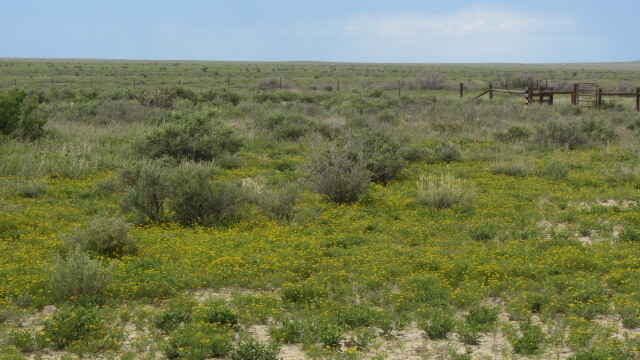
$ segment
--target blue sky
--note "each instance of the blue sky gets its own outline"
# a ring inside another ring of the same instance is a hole
[[[430,63],[441,62],[587,62],[640,60],[640,1],[545,0],[525,1],[429,1],[407,0],[383,1],[292,0],[174,1],[123,0],[102,1],[0,0],[0,57],[143,59],[271,61],[406,62]]]

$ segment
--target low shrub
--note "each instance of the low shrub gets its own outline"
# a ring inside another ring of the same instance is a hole
[[[173,220],[184,225],[194,224],[209,225],[222,222],[231,218],[239,212],[245,200],[242,190],[238,184],[220,181],[212,182],[210,178],[211,170],[198,164],[186,163],[175,169],[169,181],[170,190],[167,199],[167,208]]]
[[[46,119],[38,115],[36,111],[38,106],[37,98],[29,95],[28,91],[14,88],[6,91],[0,91],[0,136],[4,135],[21,139],[31,140],[39,138],[45,134],[44,127],[46,123]]]
[[[469,235],[472,240],[481,242],[485,242],[491,240],[495,238],[498,232],[495,225],[489,222],[483,222],[483,223],[468,230]]]
[[[568,178],[570,171],[570,167],[566,163],[556,160],[552,160],[545,166],[538,171],[538,175],[550,180],[564,180]]]
[[[214,357],[222,357],[228,354],[232,349],[231,342],[233,334],[226,329],[222,329],[214,325],[206,323],[198,323],[196,324],[190,324],[172,331],[166,341],[162,346],[162,353],[169,359],[176,359],[180,358],[192,360],[202,360]]]
[[[462,209],[466,209],[470,208],[475,197],[475,191],[473,187],[450,175],[438,177],[427,177],[421,176],[417,183],[418,193],[417,201],[421,204],[439,209],[446,209],[455,206]]]
[[[48,272],[49,276],[48,281],[49,288],[54,295],[60,299],[67,299],[98,294],[111,282],[112,264],[108,266],[102,266],[99,260],[91,258],[88,253],[82,251],[77,249],[72,249],[66,256],[54,255],[52,261],[51,269]]]
[[[494,163],[491,169],[491,173],[496,175],[501,174],[511,176],[519,176],[528,175],[530,166],[526,163],[522,161],[499,161]]]
[[[427,153],[425,157],[425,161],[432,164],[439,163],[449,163],[458,161],[462,161],[463,154],[460,148],[460,146],[454,143],[446,141],[442,141],[431,145],[425,149]]]
[[[478,345],[482,336],[481,330],[479,326],[472,324],[468,322],[464,322],[456,325],[456,334],[458,339],[466,345]]]
[[[163,221],[165,218],[165,202],[170,194],[170,171],[165,164],[157,161],[144,161],[130,168],[123,170],[120,175],[121,180],[125,186],[125,193],[121,205],[123,210],[134,212],[137,216],[140,222],[149,221]]]
[[[16,329],[14,330],[10,330],[6,335],[6,343],[9,345],[14,346],[22,352],[25,353],[29,353],[40,350],[46,347],[47,343],[45,336],[40,332],[32,330],[20,329]]]
[[[142,91],[137,97],[138,101],[144,106],[151,107],[156,107],[163,108],[167,109],[173,107],[173,100],[176,98],[177,94],[176,92],[166,87],[161,87],[157,89],[152,91]]]
[[[236,328],[239,324],[239,315],[228,307],[227,307],[225,303],[217,300],[209,300],[196,310],[195,316],[200,320],[204,322],[222,327]]]
[[[331,147],[315,155],[305,169],[308,181],[314,191],[325,196],[332,201],[338,203],[351,203],[357,201],[366,191],[370,185],[371,173],[367,168],[366,163],[353,159],[348,152],[341,148]]]
[[[196,303],[191,299],[182,297],[178,297],[170,300],[167,302],[166,307],[153,317],[153,322],[154,326],[166,332],[169,332],[176,329],[182,325],[188,324],[192,319],[194,310]]]
[[[280,344],[276,342],[271,342],[266,345],[251,337],[250,338],[244,339],[240,341],[230,355],[231,360],[275,360],[279,359],[278,355],[280,351]]]
[[[92,352],[102,350],[117,349],[119,340],[122,336],[122,330],[109,324],[104,310],[99,310],[93,307],[71,306],[73,307],[65,307],[56,312],[51,318],[45,320],[43,326],[43,331],[46,337],[55,348],[59,350],[66,349],[79,352],[87,351]]]
[[[531,135],[532,131],[528,128],[521,126],[513,125],[515,126],[510,126],[507,130],[501,131],[494,133],[494,138],[499,141],[504,142],[514,142],[528,139]]]
[[[150,130],[133,145],[140,155],[152,159],[167,157],[182,161],[186,160],[197,161],[217,161],[225,164],[226,159],[239,151],[243,143],[234,129],[218,120],[212,119],[207,112],[201,111],[183,115],[176,113],[164,120],[164,123]]]
[[[305,328],[303,323],[295,320],[286,319],[281,322],[281,326],[277,327],[271,326],[268,331],[272,339],[279,342],[290,344],[302,342]]]
[[[542,345],[546,338],[541,327],[535,324],[528,318],[526,321],[519,323],[519,334],[517,333],[508,334],[507,337],[516,354],[531,355],[536,354],[541,349]]]
[[[279,189],[263,189],[257,196],[257,203],[267,215],[276,220],[290,220],[294,217],[295,207],[299,198],[299,190],[297,185],[291,184]]]
[[[417,322],[419,328],[424,331],[426,337],[430,339],[444,339],[456,328],[456,322],[453,316],[442,310],[435,308],[433,308],[428,310],[424,317]]]
[[[365,164],[366,169],[371,173],[371,180],[380,183],[386,183],[397,178],[405,166],[405,163],[398,143],[382,132],[366,129],[350,133],[339,141],[343,147],[356,162]]]
[[[47,184],[41,182],[29,181],[25,181],[19,183],[15,185],[14,190],[19,197],[30,198],[37,198],[43,195],[47,192],[48,188]]]
[[[547,121],[536,129],[535,142],[538,144],[554,148],[562,147],[569,149],[575,149],[588,143],[588,138],[584,133],[579,130],[580,126],[579,124],[571,122],[565,122],[557,120],[550,120]]]
[[[485,328],[493,325],[497,322],[498,318],[499,309],[496,307],[492,307],[481,305],[482,306],[477,306],[469,310],[469,311],[464,317],[465,320],[469,325],[479,327]]]
[[[71,235],[67,236],[64,240],[68,249],[75,249],[91,253],[102,256],[115,257],[135,253],[136,249],[136,245],[133,239],[128,235],[132,225],[126,222],[125,218],[119,217],[95,216],[85,226],[77,228]]]

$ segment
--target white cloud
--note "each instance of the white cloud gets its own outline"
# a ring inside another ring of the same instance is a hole
[[[352,44],[354,53],[361,52],[363,58],[374,58],[378,61],[397,61],[488,62],[523,62],[556,61],[558,53],[566,53],[568,49],[577,49],[572,55],[577,58],[588,56],[590,52],[598,52],[602,47],[597,38],[591,36],[588,43],[581,33],[581,25],[570,16],[552,15],[476,7],[472,7],[454,13],[434,15],[419,13],[379,15],[363,15],[347,19],[343,28],[345,36]],[[591,44],[583,49],[579,48],[578,44]]]

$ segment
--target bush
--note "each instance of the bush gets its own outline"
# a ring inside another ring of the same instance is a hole
[[[212,182],[210,178],[211,172],[208,168],[192,163],[182,165],[174,171],[170,181],[170,194],[167,200],[167,206],[174,221],[184,225],[194,224],[209,225],[229,219],[236,215],[244,203],[244,196],[240,187],[236,184],[220,181]]]
[[[494,224],[488,222],[483,222],[481,225],[470,228],[468,232],[472,240],[476,241],[485,242],[493,239],[497,234],[497,230]]]
[[[527,175],[529,171],[529,165],[523,161],[519,161],[515,162],[511,161],[501,161],[494,163],[491,169],[492,174],[499,175],[497,174],[502,174],[510,176],[516,176]]]
[[[293,185],[289,185],[279,189],[263,189],[257,196],[257,202],[267,215],[277,220],[292,220],[294,213],[294,209],[299,197],[299,190],[297,186]]]
[[[508,335],[508,339],[513,348],[513,349],[516,354],[531,355],[537,353],[545,339],[545,336],[540,326],[533,324],[530,319],[529,319],[519,324],[519,327],[521,335],[513,334]]]
[[[418,327],[425,332],[425,336],[431,339],[443,339],[455,329],[456,323],[454,318],[449,314],[442,310],[433,308],[429,310],[424,319],[418,320]]]
[[[225,327],[236,328],[239,324],[239,315],[224,304],[219,301],[210,300],[197,310],[197,317],[203,322]]]
[[[172,118],[166,119],[164,123],[152,129],[135,143],[135,147],[141,155],[151,159],[156,159],[167,157],[182,161],[186,160],[197,161],[211,161],[216,160],[224,164],[227,158],[238,152],[242,146],[242,142],[233,128],[217,120],[210,119],[207,112],[196,112],[185,115],[176,115]]]
[[[68,249],[75,249],[109,257],[118,257],[127,254],[135,253],[136,249],[136,245],[129,235],[129,231],[132,225],[126,222],[125,218],[119,217],[94,216],[85,227],[77,228],[72,234],[64,239]]]
[[[541,176],[550,180],[563,180],[568,178],[570,172],[570,168],[567,164],[557,160],[553,160],[546,165],[546,166],[539,170],[538,174]]]
[[[173,107],[173,101],[177,96],[176,92],[166,87],[162,87],[153,91],[143,91],[139,94],[137,98],[140,103],[144,106],[150,107],[169,108]]]
[[[314,129],[313,123],[307,119],[301,116],[291,115],[279,112],[270,114],[264,118],[258,120],[256,125],[268,136],[272,137],[279,140],[283,140],[294,141],[299,139]]]
[[[336,203],[351,203],[357,201],[365,192],[369,187],[371,176],[371,172],[367,169],[367,165],[360,161],[353,159],[348,152],[341,148],[331,147],[313,157],[311,161],[306,168],[307,178],[313,190],[325,196]]]
[[[563,147],[569,149],[575,149],[586,144],[589,140],[582,131],[581,133],[579,124],[554,120],[550,120],[537,128],[536,143],[550,147]]]
[[[232,348],[231,343],[232,334],[226,329],[222,329],[214,325],[205,323],[200,323],[196,324],[190,324],[184,327],[176,329],[170,333],[166,342],[162,347],[162,351],[168,359],[175,359],[179,358],[191,360],[203,360],[207,358],[218,357],[222,357],[229,353]]]
[[[153,319],[154,326],[166,332],[169,332],[178,328],[179,326],[187,324],[191,321],[196,302],[187,298],[178,297],[167,302],[166,308],[159,312]]]
[[[14,190],[20,197],[29,198],[35,198],[39,197],[47,192],[48,188],[47,184],[31,181],[26,181],[20,183],[16,185]]]
[[[472,326],[480,327],[485,328],[496,323],[498,319],[499,309],[496,307],[490,307],[482,305],[472,308],[464,317],[467,323]]]
[[[289,344],[302,342],[303,338],[304,328],[304,324],[298,321],[286,319],[282,321],[282,327],[270,327],[268,331],[270,336],[276,341]]]
[[[126,191],[122,203],[122,208],[126,211],[134,211],[138,216],[140,221],[161,221],[165,219],[165,202],[170,194],[170,173],[166,166],[159,162],[155,161],[146,161],[136,165],[132,168],[123,170],[120,176],[122,181],[126,187]]]
[[[280,349],[280,344],[275,342],[271,342],[268,344],[264,344],[253,338],[249,338],[240,341],[231,353],[230,360],[277,360]]]
[[[350,134],[342,140],[344,143],[344,147],[351,157],[357,162],[363,163],[370,172],[372,181],[382,183],[386,183],[397,178],[405,165],[404,160],[401,153],[399,144],[386,135],[380,132],[367,130],[362,130]]]
[[[59,255],[54,255],[52,262],[52,267],[49,273],[48,285],[53,294],[60,299],[69,299],[73,297],[86,296],[91,296],[99,293],[110,283],[112,269],[111,265],[107,267],[102,266],[98,260],[91,259],[87,253],[77,249],[73,249],[65,258]]]
[[[528,139],[531,135],[532,131],[526,127],[520,126],[510,126],[507,130],[499,132],[494,133],[495,139],[502,142],[512,142],[524,140]]]
[[[46,336],[54,346],[58,350],[66,349],[70,347],[74,350],[80,351],[85,350],[94,351],[112,349],[116,349],[118,345],[118,341],[122,334],[119,329],[106,322],[103,312],[91,307],[82,307],[75,306],[62,308],[58,311],[50,318],[45,320],[43,330]]]
[[[14,88],[0,93],[0,135],[32,140],[40,137],[44,135],[44,126],[46,123],[46,119],[37,116],[35,112],[38,106],[36,97],[29,97],[27,91]]]
[[[442,141],[437,143],[430,146],[426,149],[426,157],[425,161],[428,163],[448,163],[462,160],[462,152],[459,145],[446,141]]]
[[[439,178],[433,177],[427,177],[421,176],[417,184],[418,190],[418,203],[439,209],[445,209],[453,207],[455,205],[462,209],[466,209],[470,208],[475,197],[475,191],[472,186],[466,185],[461,179],[456,179],[450,175],[446,175]]]

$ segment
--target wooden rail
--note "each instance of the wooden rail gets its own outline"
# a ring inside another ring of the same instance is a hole
[[[616,96],[635,97],[636,111],[640,111],[640,87],[637,87],[635,92],[605,92],[594,83],[575,83],[572,90],[555,90],[552,88],[540,87],[536,88],[532,87],[527,88],[523,91],[506,89],[499,89],[493,88],[493,84],[489,84],[489,88],[473,98],[477,99],[487,94],[489,95],[489,99],[493,99],[494,93],[500,93],[525,95],[525,104],[540,103],[544,103],[552,105],[554,101],[554,95],[571,95],[571,104],[589,106],[599,110],[602,106],[602,96]],[[461,82],[460,87],[460,96],[463,97],[463,85]]]

